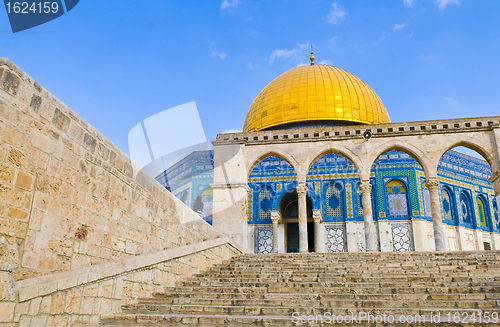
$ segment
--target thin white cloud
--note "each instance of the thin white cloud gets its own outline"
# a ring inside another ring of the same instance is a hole
[[[285,58],[290,58],[294,59],[307,57],[309,46],[308,44],[298,44],[295,48],[288,50],[290,49],[283,49],[275,50],[271,53],[270,58],[270,64],[274,63],[274,60],[277,59]]]
[[[453,105],[457,104],[457,100],[453,97],[443,97],[444,100],[448,102],[448,103]]]
[[[223,60],[226,59],[227,55],[225,52],[219,52],[212,50],[211,56],[213,57],[217,57]]]
[[[302,62],[300,63],[296,66],[294,67],[299,67],[303,66],[310,65],[310,63],[306,63]]]
[[[347,15],[347,13],[341,5],[336,2],[335,2],[331,4],[331,8],[328,14],[327,15],[328,22],[332,24],[336,24]]]
[[[458,0],[436,0],[436,2],[438,5],[439,10],[443,10],[450,4],[454,4],[459,5],[460,3],[460,1]]]
[[[406,25],[407,24],[396,24],[393,26],[393,30],[396,30],[404,28]]]
[[[320,64],[327,65],[331,65],[331,61],[329,60],[322,60],[318,63]]]
[[[240,1],[238,0],[224,0],[220,7],[221,10],[228,8],[233,8],[239,5],[240,3]]]
[[[408,7],[412,7],[416,0],[402,0],[405,6]]]
[[[222,132],[222,134],[231,133],[241,133],[242,131],[242,130],[234,128],[231,129],[227,130],[226,130]]]

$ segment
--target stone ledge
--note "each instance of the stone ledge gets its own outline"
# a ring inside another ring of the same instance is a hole
[[[205,250],[225,244],[232,246],[236,251],[241,252],[233,240],[226,237],[222,237],[176,248],[146,254],[135,257],[121,259],[88,267],[79,268],[74,270],[18,281],[17,285],[19,292],[19,302],[23,302],[30,299],[79,286],[115,276],[125,273],[141,269],[174,259]]]

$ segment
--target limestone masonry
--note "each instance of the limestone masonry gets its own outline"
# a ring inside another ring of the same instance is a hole
[[[126,155],[101,134],[7,59],[0,59],[0,252],[1,256],[0,299],[0,324],[7,326],[65,326],[77,323],[97,322],[99,313],[118,311],[121,304],[152,292],[241,252],[230,242],[148,175],[140,172]]]

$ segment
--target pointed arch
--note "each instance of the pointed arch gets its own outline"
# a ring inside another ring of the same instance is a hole
[[[378,158],[385,153],[389,152],[394,150],[403,152],[409,155],[420,164],[424,172],[427,177],[432,176],[430,169],[429,160],[423,151],[411,144],[405,142],[399,141],[392,141],[379,145],[377,148],[370,152],[370,155],[366,157],[366,162],[370,164],[368,166],[370,170]]]
[[[333,148],[329,146],[329,147],[320,150],[320,152],[315,155],[312,159],[308,159],[306,175],[311,168],[316,162],[318,160],[326,155],[331,154],[338,155],[347,159],[354,166],[357,171],[359,171],[359,169],[362,165],[360,160],[358,156],[353,153],[348,149],[341,150],[337,148]]]
[[[449,151],[456,147],[462,146],[477,152],[487,161],[493,171],[494,172],[500,170],[500,163],[494,159],[493,150],[489,146],[478,140],[473,138],[467,137],[467,139],[465,135],[457,135],[451,142],[446,144],[446,147],[440,150],[440,153],[436,157],[438,161],[434,163],[437,169],[439,162],[444,154]]]
[[[261,162],[266,159],[270,157],[276,157],[283,160],[289,164],[293,169],[296,174],[297,172],[298,164],[296,160],[289,154],[279,150],[274,149],[261,154],[254,158],[247,158],[247,167],[250,167],[247,171],[247,178],[249,177],[253,169]]]

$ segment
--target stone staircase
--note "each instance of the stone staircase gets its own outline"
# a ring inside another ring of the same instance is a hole
[[[450,321],[455,327],[475,322],[474,326],[495,326],[500,320],[500,251],[482,251],[478,252],[433,252],[302,254],[246,254],[211,269],[161,293],[154,294],[153,298],[139,299],[138,304],[122,306],[122,313],[101,316],[101,323],[107,325],[225,326],[276,325],[292,326],[296,325],[319,326],[333,324],[338,325],[405,325],[434,325],[438,322]]]

